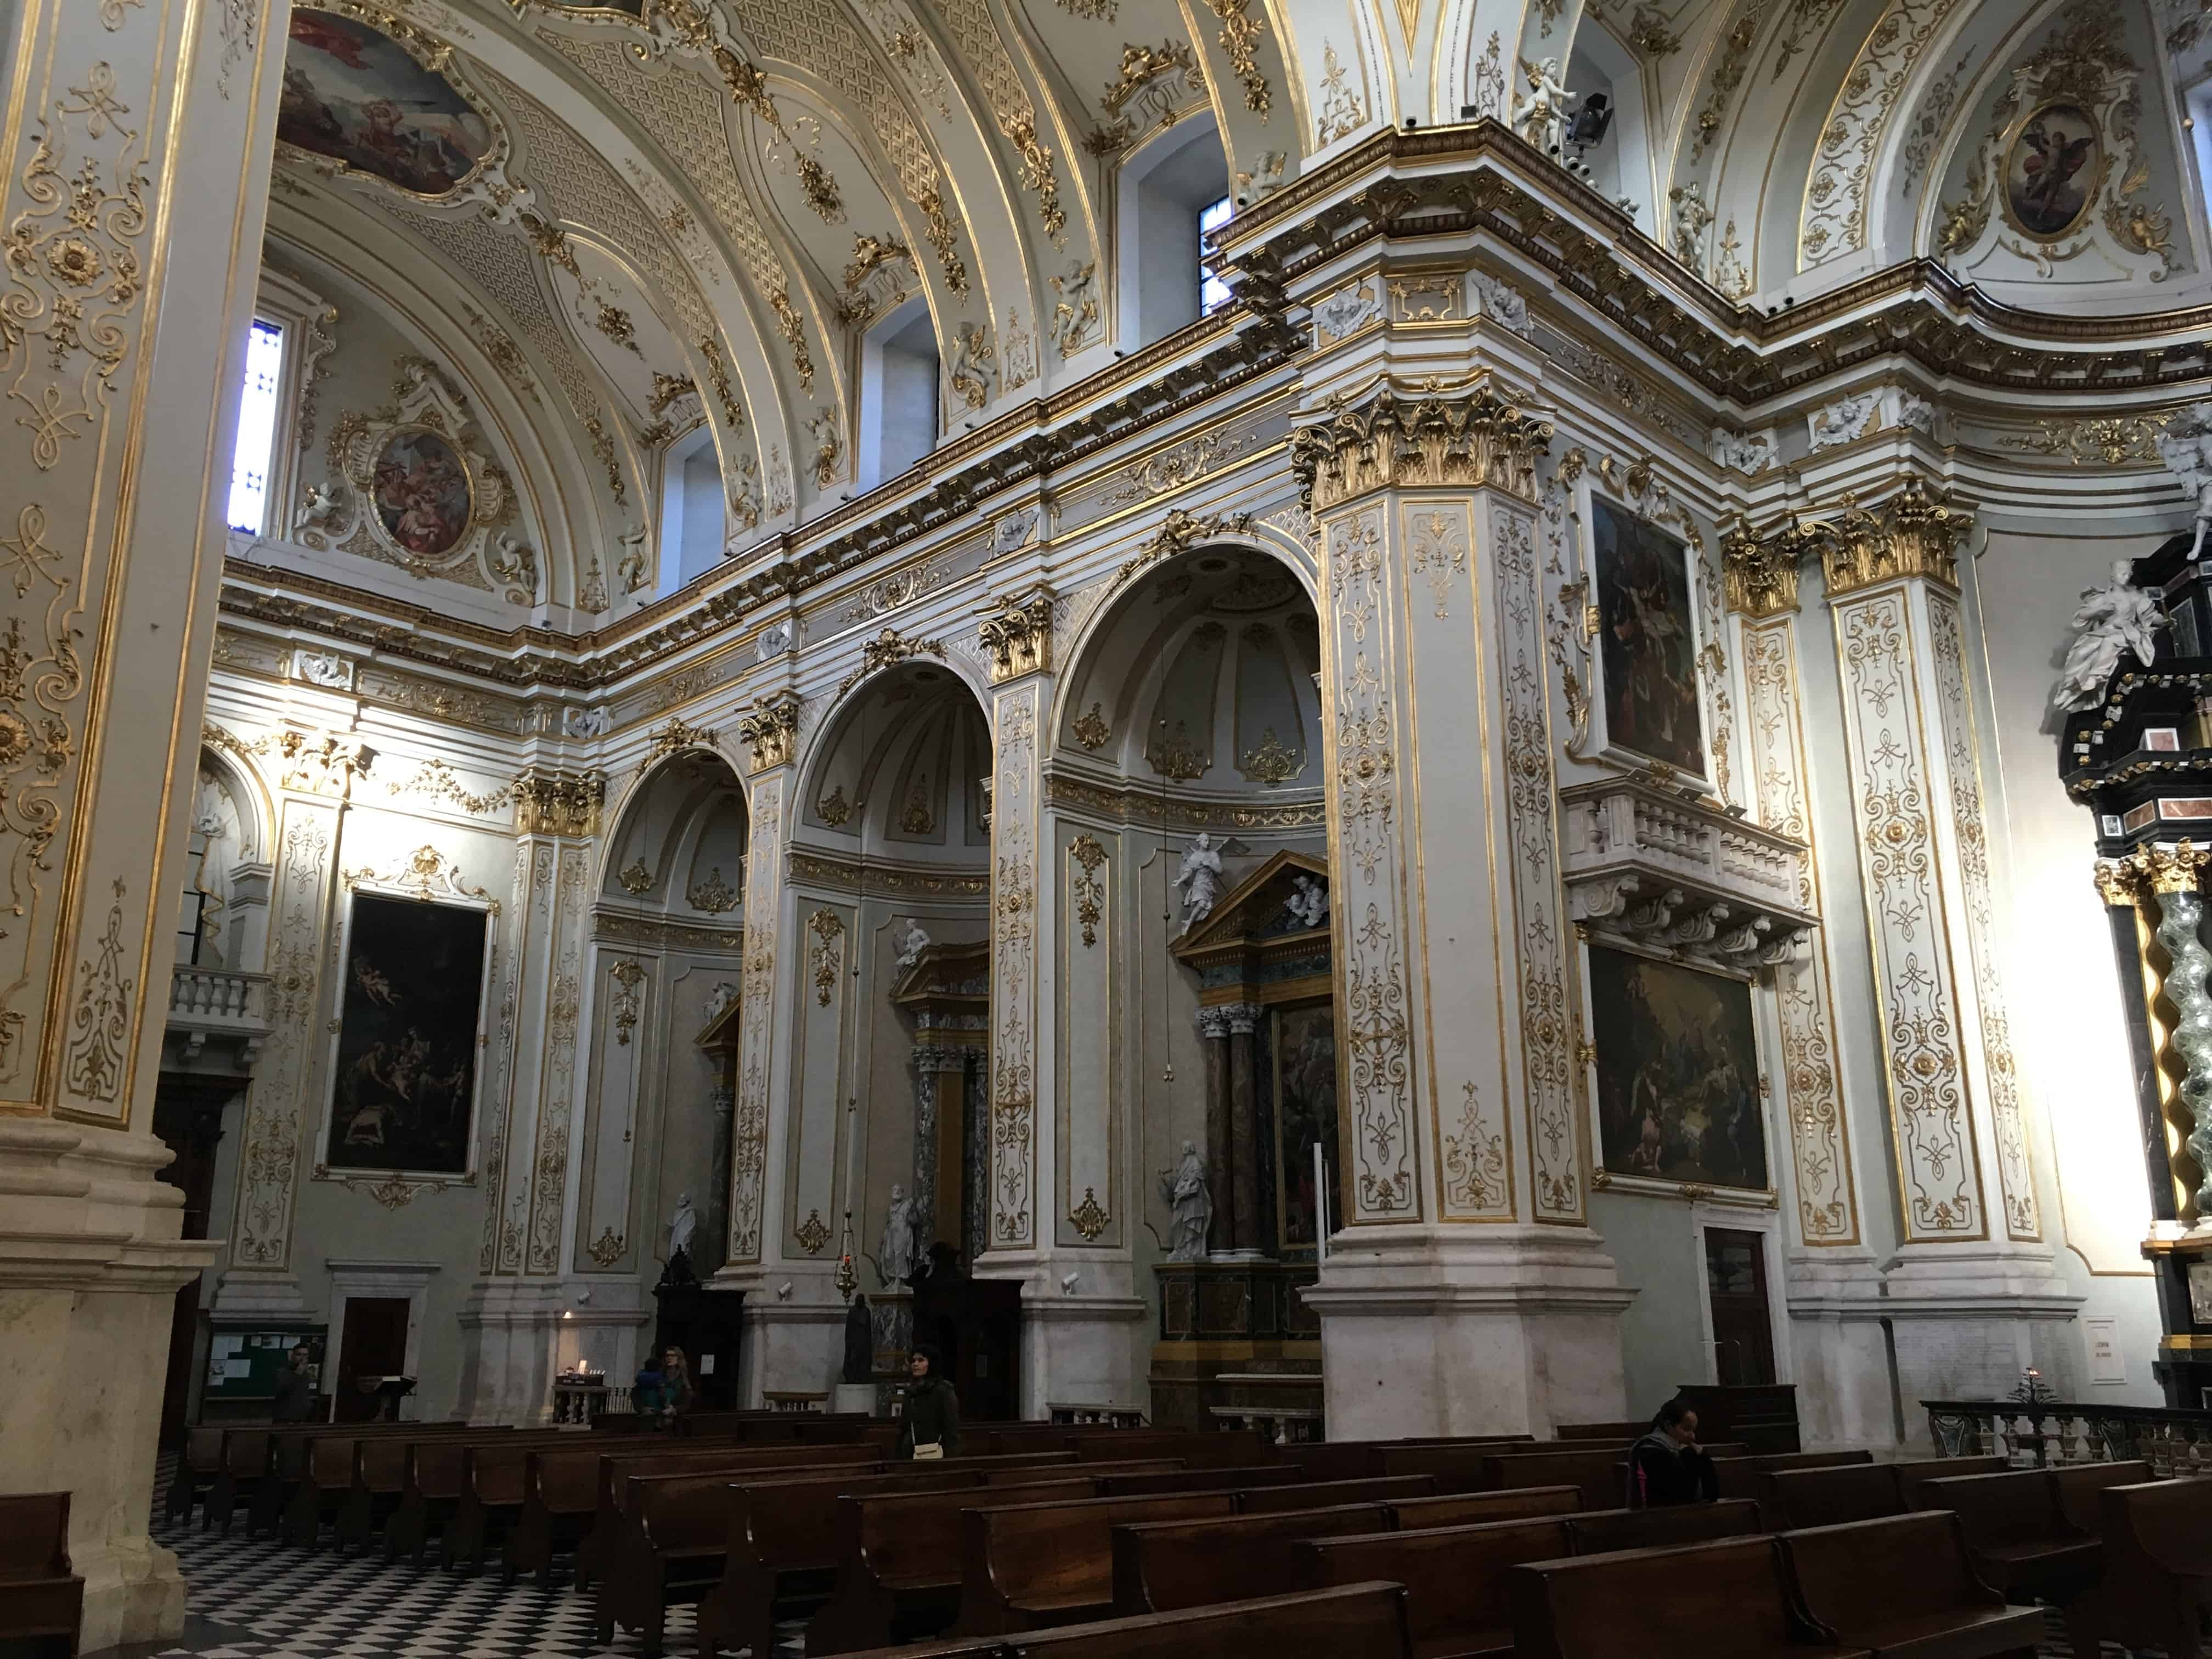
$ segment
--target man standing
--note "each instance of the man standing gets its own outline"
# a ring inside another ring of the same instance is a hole
[[[960,1427],[957,1393],[950,1381],[936,1375],[937,1356],[932,1349],[917,1347],[910,1356],[910,1382],[904,1404],[903,1425],[894,1454],[896,1458],[927,1461],[940,1459],[957,1454]]]
[[[309,1348],[303,1343],[291,1348],[286,1368],[279,1372],[276,1381],[272,1416],[278,1424],[313,1422],[320,1419],[315,1381],[311,1373]]]

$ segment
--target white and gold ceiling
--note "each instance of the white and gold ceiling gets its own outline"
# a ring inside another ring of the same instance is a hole
[[[924,295],[952,410],[981,419],[1060,389],[1140,343],[1119,332],[1115,197],[1120,168],[1170,127],[1212,121],[1225,151],[1224,190],[1256,199],[1384,125],[1506,118],[1545,60],[1577,92],[1607,86],[1620,112],[1601,170],[1648,234],[1723,294],[1764,307],[1801,304],[1893,264],[1926,257],[2010,305],[2059,312],[2153,313],[2202,301],[2212,257],[2184,94],[2212,58],[2212,0],[641,0],[594,8],[537,0],[327,0],[295,10],[270,230],[272,262],[364,289],[475,393],[476,412],[500,432],[546,565],[539,605],[604,611],[617,548],[651,536],[654,454],[704,421],[720,457],[732,554],[852,495],[857,342],[872,318]],[[2023,129],[2041,116],[2070,183],[2058,207],[2021,179]],[[2065,149],[2067,110],[2095,118],[2091,154]],[[381,85],[392,106],[364,141],[360,121]]]

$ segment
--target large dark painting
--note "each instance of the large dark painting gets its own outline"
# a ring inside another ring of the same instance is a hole
[[[1592,498],[1595,603],[1601,611],[1602,677],[1608,742],[1702,776],[1706,768],[1698,701],[1692,604],[1685,544],[1601,498]]]
[[[1594,945],[1589,958],[1601,1152],[1605,1170],[1623,1176],[1765,1191],[1771,1186],[1749,988],[1741,981]]]
[[[1275,1066],[1276,1169],[1280,1249],[1310,1250],[1315,1248],[1318,1222],[1312,1148],[1322,1146],[1329,1181],[1328,1212],[1334,1222],[1341,1216],[1337,1194],[1337,1073],[1333,1004],[1322,1002],[1276,1010],[1273,1046]]]
[[[354,895],[333,1084],[333,1107],[325,1163],[332,1167],[453,1174],[466,1173],[487,936],[487,915],[478,909],[362,893]]]
[[[2010,145],[2003,163],[2005,198],[2008,215],[2020,228],[2039,240],[2057,240],[2073,230],[2088,210],[2102,177],[2104,163],[2101,135],[2094,118],[2080,106],[2063,102],[2045,105],[2032,113]]]
[[[411,193],[435,197],[449,192],[468,176],[492,146],[488,124],[447,79],[422,66],[392,40],[366,25],[323,10],[293,10],[277,128],[280,140],[373,173]]]

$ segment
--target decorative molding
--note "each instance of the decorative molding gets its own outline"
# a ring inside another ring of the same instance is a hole
[[[461,902],[477,905],[495,918],[500,913],[500,902],[482,888],[471,886],[462,878],[459,861],[452,860],[434,845],[426,843],[394,866],[381,870],[371,866],[343,872],[343,884],[349,890],[365,887],[399,893],[427,901]]]
[[[1956,591],[1955,549],[1972,527],[1972,514],[1952,511],[1941,494],[1931,495],[1918,480],[1908,477],[1899,493],[1876,510],[1862,509],[1846,501],[1846,511],[1826,529],[1820,548],[1828,594],[1832,602],[1884,582],[1920,578]]]
[[[534,765],[518,774],[510,787],[515,804],[515,828],[517,835],[587,839],[599,836],[602,828],[606,780],[602,773]]]
[[[647,969],[635,959],[623,958],[614,963],[609,971],[617,988],[611,1000],[611,1018],[618,1046],[629,1046],[641,1014],[641,1002],[638,988],[647,977]]]
[[[842,953],[841,943],[846,930],[842,918],[834,909],[823,908],[814,911],[808,918],[807,927],[817,941],[811,951],[812,981],[818,1005],[826,1007],[830,1004],[842,967]]]
[[[1103,844],[1094,836],[1081,834],[1070,843],[1068,851],[1071,862],[1070,889],[1082,944],[1086,949],[1096,945],[1098,927],[1103,917],[1107,895],[1107,878],[1101,873],[1108,857]]]
[[[1554,429],[1549,419],[1525,410],[1526,396],[1506,387],[1486,369],[1451,387],[1431,377],[1415,392],[1404,392],[1387,381],[1357,404],[1335,407],[1324,421],[1295,428],[1290,458],[1310,509],[1317,512],[1384,489],[1446,486],[1500,488],[1532,503],[1537,499],[1536,461],[1547,449]]]
[[[862,680],[890,666],[924,655],[943,660],[946,653],[941,640],[908,640],[887,625],[874,637],[862,643],[860,664],[848,673],[836,686],[835,696],[841,697]]]
[[[1097,1200],[1094,1188],[1086,1186],[1083,1199],[1071,1212],[1069,1220],[1086,1243],[1096,1241],[1107,1229],[1112,1221],[1110,1216]]]
[[[704,882],[695,882],[686,893],[687,902],[696,909],[714,915],[724,914],[737,908],[741,901],[742,893],[727,886],[718,866],[711,867]]]
[[[980,608],[979,643],[988,656],[991,682],[995,685],[1052,668],[1054,593],[1043,584],[1034,584],[1015,593],[994,595],[987,605]]]
[[[810,1211],[809,1216],[795,1228],[793,1236],[803,1249],[810,1255],[818,1255],[830,1241],[830,1230],[822,1218],[818,1207]]]
[[[778,691],[762,696],[739,721],[736,736],[750,751],[750,772],[757,775],[790,763],[794,757],[801,701],[793,692]]]

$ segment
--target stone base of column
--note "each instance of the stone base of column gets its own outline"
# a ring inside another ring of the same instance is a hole
[[[1967,1246],[1931,1246],[1903,1250],[1885,1275],[1885,1304],[1896,1358],[1897,1389],[1908,1446],[1924,1452],[1931,1444],[1923,1400],[1999,1400],[2010,1396],[2031,1367],[2058,1399],[2079,1399],[2086,1388],[2086,1364],[2075,1319],[2082,1299],[2068,1287],[2048,1250]]]
[[[796,1284],[792,1300],[776,1301],[772,1291],[749,1295],[744,1314],[742,1407],[761,1407],[768,1392],[826,1393],[842,1379],[843,1335],[848,1308],[823,1279]],[[827,1294],[829,1301],[799,1302],[811,1289]]]
[[[459,1316],[465,1346],[458,1409],[471,1424],[526,1426],[550,1421],[553,1414],[553,1380],[559,1368],[564,1312],[572,1306],[572,1292],[560,1282],[495,1279],[477,1281]]]
[[[1108,1295],[1066,1295],[1051,1284],[1024,1285],[1022,1304],[1021,1414],[1024,1419],[1044,1419],[1054,1404],[1128,1406],[1146,1403],[1149,1305],[1141,1297]]]
[[[1469,1227],[1446,1233],[1432,1229],[1367,1230],[1334,1239],[1318,1284],[1300,1293],[1321,1321],[1327,1437],[1334,1440],[1510,1432],[1547,1437],[1559,1423],[1620,1421],[1626,1412],[1620,1319],[1636,1291],[1621,1285],[1601,1238],[1583,1230]]]
[[[275,1327],[308,1322],[309,1310],[302,1297],[297,1276],[292,1273],[232,1267],[219,1275],[216,1294],[208,1311],[213,1319],[233,1323],[267,1322]]]
[[[1860,1449],[1893,1451],[1900,1442],[1887,1339],[1881,1323],[1885,1312],[1880,1271],[1871,1252],[1845,1250],[1792,1259],[1785,1264],[1784,1275],[1791,1376],[1796,1383],[1801,1440],[1805,1450]]]
[[[70,1551],[74,1570],[86,1579],[81,1651],[176,1637],[184,1626],[185,1589],[174,1555],[149,1537],[159,1425],[176,1290],[212,1260],[214,1243],[179,1240],[183,1195],[155,1177],[173,1154],[152,1137],[39,1121],[0,1120],[0,1491],[70,1492]]]

